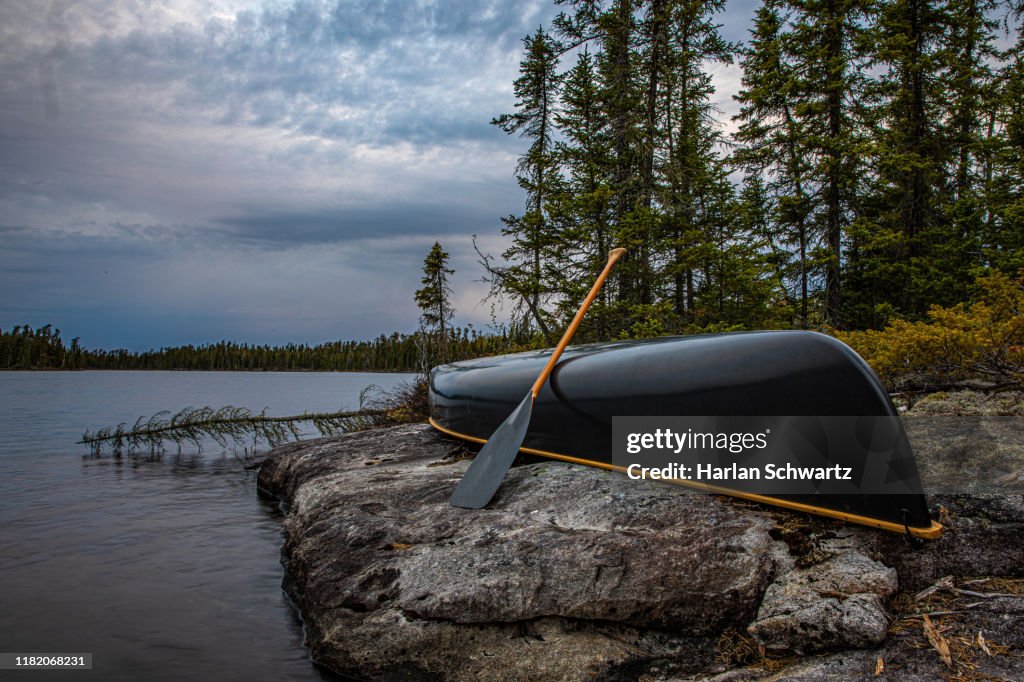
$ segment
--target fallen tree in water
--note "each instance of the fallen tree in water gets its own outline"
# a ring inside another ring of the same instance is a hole
[[[96,455],[107,449],[116,454],[138,450],[161,451],[169,441],[179,447],[188,443],[201,450],[204,438],[211,438],[223,447],[227,447],[230,440],[235,446],[265,444],[275,446],[302,437],[301,425],[309,423],[323,436],[374,427],[387,412],[380,410],[365,410],[330,412],[308,412],[291,416],[268,416],[266,410],[255,414],[243,407],[226,406],[218,409],[208,407],[196,408],[188,407],[174,414],[166,410],[148,418],[140,417],[131,428],[125,423],[84,433],[79,443],[88,445]]]
[[[85,431],[79,444],[87,444],[96,455],[106,450],[116,454],[141,451],[162,452],[168,443],[176,445],[179,451],[186,443],[201,450],[204,439],[210,438],[223,447],[256,447],[262,443],[272,447],[303,437],[302,426],[308,424],[322,437],[341,433],[426,420],[428,407],[425,378],[399,385],[392,392],[385,392],[372,385],[360,394],[360,410],[325,412],[306,412],[290,416],[270,416],[265,409],[257,414],[244,407],[227,406],[216,409],[209,407],[196,408],[188,407],[177,412],[163,411],[149,417],[140,416],[131,427],[124,423],[94,431]]]

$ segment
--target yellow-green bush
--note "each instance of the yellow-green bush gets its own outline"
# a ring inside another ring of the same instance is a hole
[[[883,330],[835,332],[837,337],[855,349],[875,370],[890,387],[898,387],[905,383],[950,384],[967,379],[988,379],[998,384],[1024,383],[1024,271],[1016,280],[999,273],[979,278],[976,283],[980,293],[976,302],[946,308],[935,306],[930,309],[928,322],[893,321]]]

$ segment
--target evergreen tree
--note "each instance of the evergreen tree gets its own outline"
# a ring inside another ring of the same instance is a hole
[[[864,30],[867,0],[770,0],[758,10],[750,44],[743,54],[743,90],[739,93],[741,126],[737,137],[743,146],[734,157],[747,173],[766,173],[775,245],[793,249],[786,276],[799,302],[798,324],[805,326],[812,320],[811,300],[820,293],[820,308],[816,319],[835,325],[841,323],[843,247],[858,209],[858,192],[862,183]]]
[[[946,305],[965,300],[970,295],[974,280],[985,266],[983,254],[987,219],[987,180],[993,148],[992,127],[998,102],[998,88],[993,67],[1000,57],[994,43],[997,23],[992,16],[996,7],[995,0],[947,0],[947,36],[943,50],[946,66],[944,79],[948,114],[947,138],[949,191],[945,192],[944,219],[949,233],[935,247],[936,257],[944,262],[939,266],[947,274],[942,284],[941,297],[934,293],[927,295],[926,306],[942,303]]]
[[[665,141],[662,203],[665,214],[662,243],[672,307],[675,315],[681,322],[696,322],[695,296],[699,278],[712,278],[712,272],[700,266],[709,262],[708,249],[714,249],[718,240],[714,237],[730,231],[731,213],[726,205],[732,201],[731,188],[726,188],[725,169],[718,151],[723,139],[710,98],[715,91],[708,68],[716,63],[730,64],[736,48],[721,37],[713,17],[724,8],[724,0],[688,0],[672,3],[669,32],[670,65],[662,107],[664,114]]]
[[[443,249],[439,242],[435,242],[431,250],[424,260],[423,277],[421,281],[424,286],[415,292],[415,300],[421,311],[421,328],[425,330],[427,338],[433,342],[428,347],[426,364],[431,365],[448,360],[449,352],[450,323],[454,312],[450,299],[452,292],[448,277],[455,273],[453,269],[447,267],[449,256]]]
[[[814,202],[810,196],[808,179],[810,155],[806,147],[806,138],[794,112],[800,90],[800,80],[791,65],[785,47],[785,30],[779,2],[770,0],[757,10],[750,43],[743,51],[741,61],[743,70],[742,87],[736,98],[742,106],[736,118],[740,123],[735,139],[741,144],[733,156],[734,162],[746,172],[745,206],[752,211],[754,201],[762,201],[763,221],[749,224],[764,224],[764,236],[772,252],[771,263],[792,291],[791,298],[796,300],[799,314],[795,322],[800,326],[807,326],[812,279],[819,266],[810,259],[813,246],[810,225]]]
[[[858,290],[850,309],[858,324],[881,325],[893,314],[924,315],[929,302],[948,301],[947,296],[963,297],[968,276],[959,257],[955,266],[947,260],[959,245],[945,209],[952,195],[948,172],[954,145],[948,130],[947,99],[949,20],[947,7],[922,0],[889,0],[880,6],[871,34],[874,67],[882,73],[871,88],[875,103],[872,119],[874,176],[865,201],[864,221],[858,233],[857,259],[852,268],[858,270]]]
[[[998,75],[999,87],[995,89],[996,97],[991,116],[984,172],[987,212],[981,246],[984,263],[1009,274],[1024,271],[1024,106],[1020,106],[1024,98],[1024,29],[1019,20],[1024,13],[1024,5],[1019,5],[1015,16],[1018,20],[1016,43],[1006,52],[1004,64]]]
[[[518,171],[529,201],[525,216],[505,220],[519,260],[497,274],[528,285],[503,289],[523,302],[537,328],[548,318],[552,328],[572,312],[611,245],[629,248],[582,333],[598,339],[740,325],[858,326],[883,323],[888,316],[912,314],[933,302],[966,298],[966,286],[980,268],[1019,261],[1020,194],[1019,107],[1021,84],[1019,49],[996,71],[999,56],[993,48],[993,0],[766,0],[757,13],[748,47],[742,51],[743,83],[736,150],[725,164],[720,153],[731,144],[722,134],[709,72],[715,63],[728,63],[737,48],[722,40],[713,18],[725,8],[722,0],[555,0],[565,10],[553,21],[557,43],[541,30],[527,39],[528,52],[516,83],[517,113],[496,121],[511,132],[523,131],[534,143]],[[557,59],[571,55],[575,62],[564,74],[557,73]],[[742,171],[743,185],[738,197],[730,172]],[[551,120],[542,113],[557,94],[558,107]]]
[[[737,319],[744,320],[748,328],[787,328],[793,326],[795,309],[807,298],[799,299],[789,291],[789,283],[793,280],[791,251],[788,246],[777,241],[778,236],[771,215],[772,202],[761,174],[748,174],[744,178],[740,192],[735,204],[736,218],[735,243],[743,249],[735,259],[742,272],[733,286],[747,292],[748,308],[737,314]]]
[[[855,213],[862,172],[860,157],[862,139],[860,123],[864,84],[863,42],[866,0],[791,0],[795,13],[787,46],[800,81],[795,88],[797,103],[794,109],[806,146],[807,176],[813,184],[815,209],[812,219],[823,248],[818,257],[824,269],[824,295],[822,318],[831,325],[840,325],[842,301],[841,269],[844,237]]]
[[[524,39],[525,55],[520,64],[520,75],[514,83],[514,91],[517,98],[516,112],[495,117],[491,122],[509,134],[518,134],[530,140],[530,146],[517,165],[517,181],[527,195],[526,210],[522,216],[511,215],[502,219],[505,225],[502,233],[513,241],[502,256],[507,265],[490,267],[488,258],[483,259],[491,274],[494,293],[510,294],[516,302],[519,321],[531,320],[546,337],[550,337],[550,314],[543,308],[556,291],[547,275],[559,238],[548,215],[548,202],[557,195],[562,182],[554,146],[555,124],[561,79],[557,46],[543,29],[539,28],[536,33]]]
[[[586,46],[564,80],[560,111],[555,118],[562,138],[556,145],[558,160],[566,175],[561,192],[552,205],[552,218],[557,221],[558,251],[553,279],[557,277],[559,289],[564,295],[558,308],[559,319],[570,319],[591,287],[588,279],[604,265],[612,245],[612,188],[610,180],[611,152],[607,121],[602,112],[595,60]],[[607,338],[611,325],[610,286],[604,286],[577,335],[582,339],[588,338],[593,328],[593,338]]]
[[[987,94],[995,90],[995,77],[992,68],[999,56],[994,44],[994,33],[998,24],[991,16],[997,4],[992,0],[949,0],[946,7],[947,21],[947,37],[944,48],[947,74],[944,80],[949,111],[949,123],[954,182],[954,201],[977,203],[983,171],[984,143],[993,102]],[[954,219],[963,219],[966,213],[962,213]],[[972,219],[971,232],[977,228]]]
[[[631,223],[634,238],[637,243],[633,257],[637,271],[635,303],[641,306],[636,310],[646,317],[655,299],[658,284],[656,270],[657,242],[661,227],[661,216],[655,205],[655,200],[660,184],[655,174],[657,157],[667,131],[662,118],[667,78],[673,69],[672,18],[678,0],[651,0],[638,4],[642,13],[640,22],[636,22],[636,42],[633,62],[639,70],[636,86],[641,105],[642,119],[638,121],[634,150],[636,158],[636,194]]]
[[[555,23],[561,37],[572,44],[591,43],[595,46],[599,105],[606,123],[608,154],[606,158],[608,183],[611,193],[609,199],[614,244],[630,249],[616,268],[608,287],[615,295],[617,327],[629,327],[632,308],[643,304],[651,295],[648,240],[651,233],[651,211],[645,208],[647,201],[642,187],[641,170],[644,136],[642,58],[637,48],[639,15],[644,4],[643,0],[612,0],[609,4],[587,0],[569,2],[576,12],[572,15],[563,14]]]

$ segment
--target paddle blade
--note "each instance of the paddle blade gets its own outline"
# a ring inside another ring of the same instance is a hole
[[[501,484],[508,470],[511,466],[526,435],[532,413],[533,397],[529,392],[523,400],[493,434],[477,455],[458,484],[449,501],[452,506],[474,509],[480,509],[487,505]]]

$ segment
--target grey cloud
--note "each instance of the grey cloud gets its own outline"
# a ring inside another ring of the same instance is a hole
[[[0,225],[0,235],[7,236],[7,235],[24,234],[30,232],[30,227],[19,225]]]
[[[394,3],[369,1],[330,4],[307,2],[238,13],[234,23],[216,18],[200,29],[181,25],[166,30],[101,37],[93,42],[65,42],[55,33],[53,45],[44,44],[5,56],[0,68],[8,83],[5,99],[24,99],[29,89],[41,110],[50,90],[61,114],[70,115],[93,99],[103,102],[108,91],[120,100],[127,94],[138,94],[139,112],[151,117],[173,119],[186,112],[193,116],[205,107],[212,121],[283,127],[375,143],[391,143],[407,125],[387,125],[392,117],[446,115],[468,124],[487,119],[505,105],[508,67],[519,51],[518,37],[555,13],[547,2],[483,4],[470,2]],[[469,77],[485,85],[472,98],[449,107]],[[432,141],[460,140],[459,126],[448,125]],[[339,125],[334,106],[348,107],[344,125]],[[171,97],[170,109],[157,99],[161,94]],[[41,66],[50,75],[41,82]]]
[[[422,262],[434,238],[440,238],[453,257],[458,292],[467,293],[478,290],[468,237],[422,235],[351,240],[342,245],[296,245],[287,251],[271,252],[236,242],[201,248],[184,241],[155,243],[133,238],[114,239],[69,235],[38,236],[31,240],[0,235],[0,328],[25,323],[36,325],[52,322],[64,330],[67,337],[80,336],[86,346],[145,348],[226,338],[260,343],[311,342],[342,338],[371,338],[382,332],[414,330],[418,313],[411,294],[419,285]],[[458,312],[458,324],[474,323],[478,328],[486,324],[486,310],[464,304]]]
[[[173,109],[151,113],[168,117],[205,107],[217,122],[282,127],[346,139],[382,144],[393,142],[410,126],[404,120],[411,116],[456,119],[425,140],[435,143],[460,140],[464,129],[479,137],[478,122],[487,120],[505,105],[508,65],[519,52],[519,37],[554,14],[554,7],[538,0],[527,4],[511,2],[381,2],[371,0],[332,4],[305,2],[238,13],[235,22],[213,19],[200,31],[182,25],[164,32],[141,32],[66,47],[54,64],[60,100],[94,97],[85,87],[102,78],[105,85],[155,90],[176,84],[188,86],[174,93]],[[26,76],[48,55],[25,55],[19,65],[8,65]],[[484,87],[469,98],[459,98],[468,78],[477,79]],[[341,122],[331,107],[348,107]]]
[[[287,245],[329,243],[363,239],[428,234],[467,234],[496,226],[498,222],[491,208],[479,206],[412,204],[399,204],[360,207],[325,209],[315,212],[285,212],[269,210],[253,210],[237,215],[219,218],[215,221],[224,226],[232,236],[255,243],[266,242]]]
[[[725,10],[720,16],[720,32],[726,40],[737,42],[746,42],[749,38],[749,32],[752,27],[752,21],[757,8],[761,6],[763,0],[729,0]]]
[[[469,235],[479,233],[492,254],[503,250],[498,218],[521,208],[522,196],[513,177],[515,158],[526,143],[487,125],[492,116],[510,110],[523,37],[560,10],[549,0],[418,0],[282,0],[224,18],[190,15],[180,24],[181,11],[207,11],[201,1],[150,3],[140,0],[26,1],[0,4],[0,324],[53,322],[92,345],[145,347],[226,338],[263,342],[312,341],[414,329],[417,312],[410,293],[418,287],[422,259],[435,238],[452,254],[459,322],[481,324],[487,309],[473,305],[483,293]],[[731,0],[728,24],[734,7],[749,13],[753,0]]]

